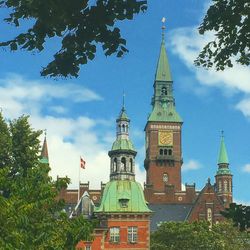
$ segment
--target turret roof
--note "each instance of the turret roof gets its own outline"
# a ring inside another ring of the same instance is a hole
[[[107,183],[104,190],[100,206],[95,209],[96,213],[125,213],[149,213],[152,211],[148,207],[144,197],[144,194],[141,186],[138,182],[127,180],[115,180]]]
[[[229,164],[229,162],[226,148],[224,140],[224,136],[222,134],[221,138],[220,149],[219,151],[218,164]]]

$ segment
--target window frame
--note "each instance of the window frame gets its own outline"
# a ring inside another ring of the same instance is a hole
[[[109,240],[111,243],[115,243],[116,244],[120,242],[120,227],[110,227],[109,232]]]
[[[138,227],[136,226],[129,226],[128,229],[128,242],[132,244],[134,244],[138,242]]]

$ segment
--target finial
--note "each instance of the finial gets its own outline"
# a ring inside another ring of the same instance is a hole
[[[211,184],[211,182],[210,178],[208,178],[207,183],[210,184]]]
[[[123,98],[122,109],[125,110],[125,92],[123,90]]]
[[[44,129],[45,139],[47,136],[47,129]]]
[[[166,27],[165,25],[166,19],[164,16],[162,19],[162,41],[164,42],[165,31]]]
[[[224,138],[224,132],[225,131],[221,130],[221,137]]]

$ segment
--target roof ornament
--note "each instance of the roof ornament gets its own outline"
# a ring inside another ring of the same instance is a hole
[[[124,112],[125,108],[125,91],[123,89],[123,96],[122,109]]]
[[[165,32],[166,26],[165,25],[166,19],[164,16],[162,19],[162,42],[164,42],[165,38]]]
[[[224,130],[221,130],[221,137],[224,138]]]
[[[44,129],[44,133],[46,139],[47,136],[47,129]]]

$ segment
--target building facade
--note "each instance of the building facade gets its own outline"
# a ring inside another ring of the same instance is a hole
[[[95,206],[94,213],[105,221],[105,229],[98,229],[97,233],[102,249],[128,249],[148,249],[149,239],[149,219],[151,214],[151,231],[156,230],[158,225],[165,221],[184,221],[207,220],[212,224],[224,220],[220,212],[232,202],[232,175],[230,170],[228,157],[223,134],[222,134],[217,168],[215,168],[215,181],[213,185],[209,177],[201,191],[196,190],[195,184],[186,184],[183,191],[182,186],[181,169],[183,164],[182,151],[182,126],[183,122],[176,108],[173,87],[173,82],[165,46],[164,33],[163,31],[159,55],[153,87],[154,91],[152,99],[152,110],[146,122],[145,129],[145,158],[144,165],[146,172],[146,180],[143,192],[140,186],[135,180],[135,160],[136,152],[129,138],[129,128],[130,122],[123,105],[120,115],[116,121],[117,125],[116,139],[111,149],[108,153],[110,157],[110,182],[106,184],[102,183],[100,190],[91,190],[88,183],[80,183],[80,190],[81,197],[86,193]],[[62,190],[59,197],[65,199],[67,212],[71,215],[78,203],[78,190]],[[136,243],[129,239],[136,231],[137,239]],[[137,193],[137,200],[132,194]],[[115,242],[119,238],[119,245]]]

